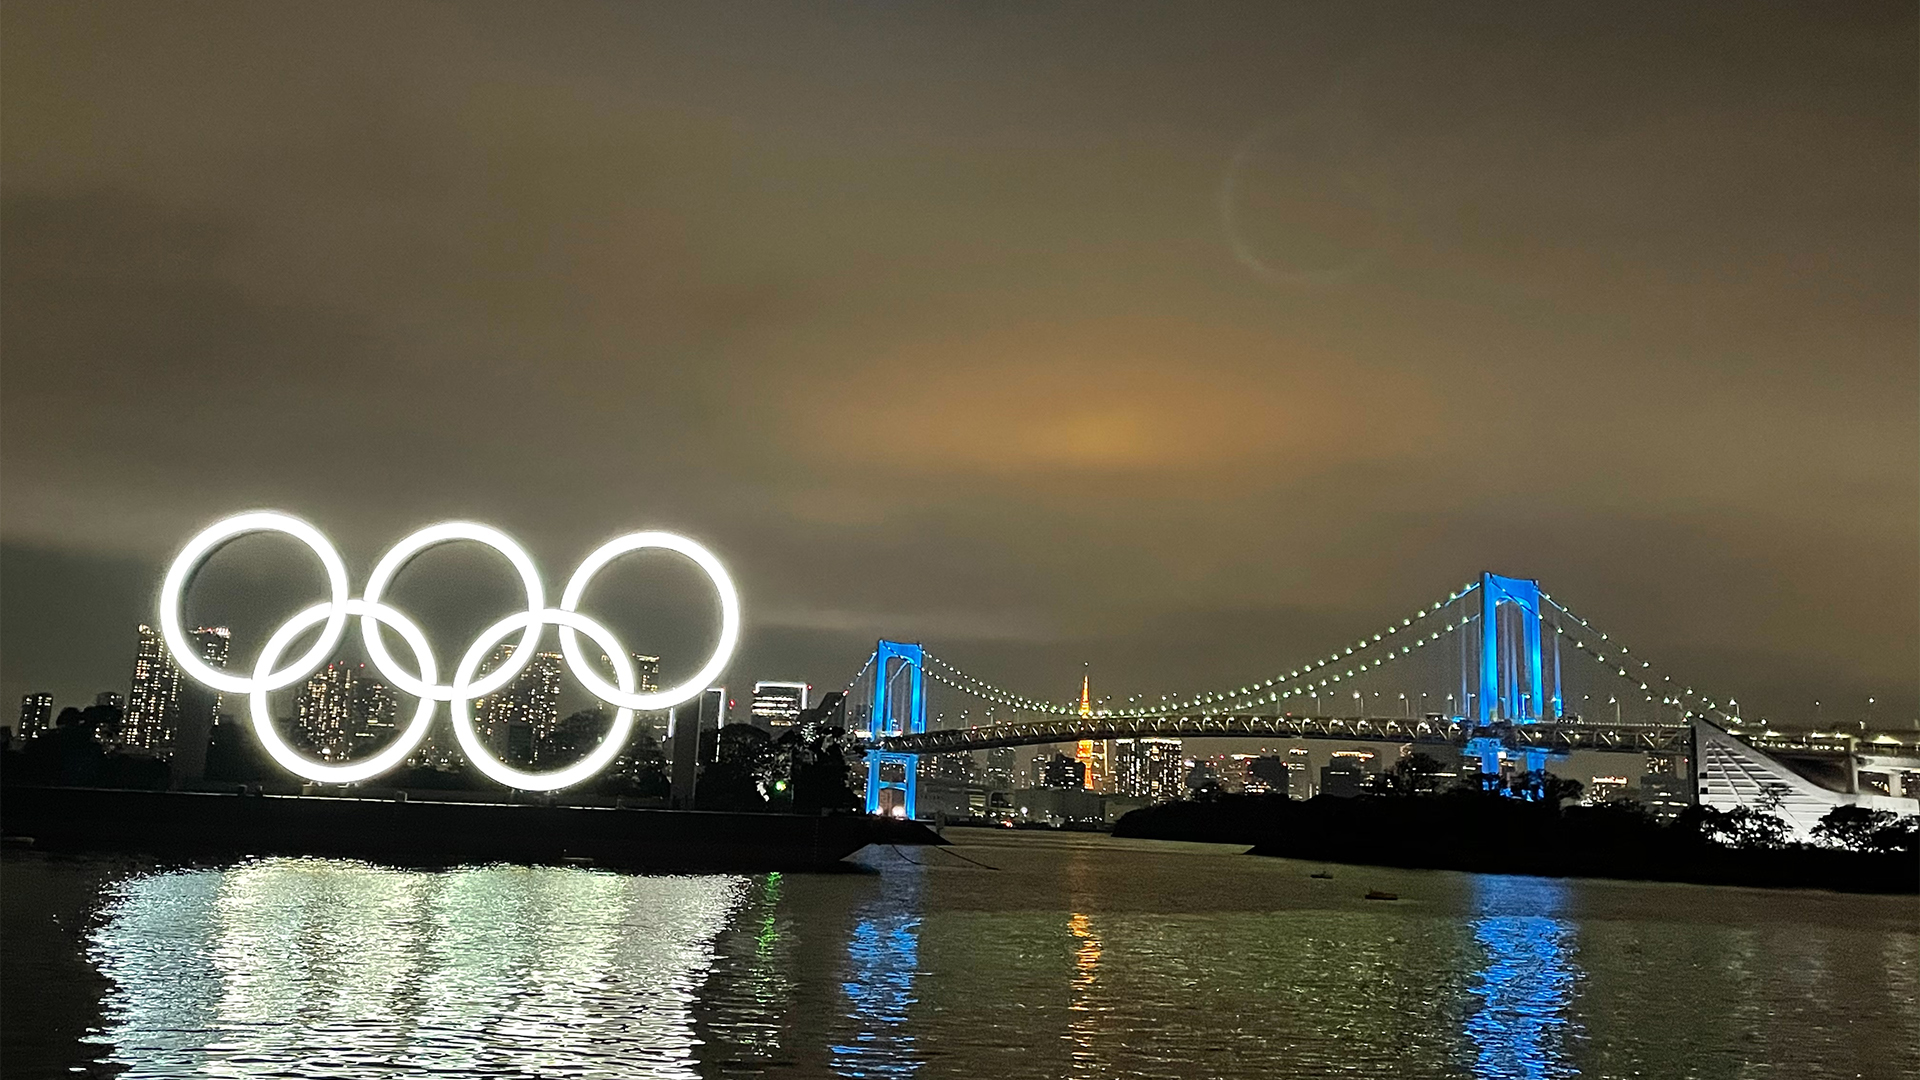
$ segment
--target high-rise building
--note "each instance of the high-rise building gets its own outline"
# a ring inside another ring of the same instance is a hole
[[[1018,769],[1018,747],[997,747],[986,751],[986,762],[982,777],[987,789],[994,791],[1012,791],[1016,788]]]
[[[1691,781],[1683,777],[1664,776],[1650,773],[1641,777],[1637,790],[1629,793],[1635,797],[1657,818],[1664,821],[1673,819],[1686,810],[1692,803]]]
[[[1310,752],[1305,746],[1293,746],[1287,752],[1286,759],[1289,776],[1288,796],[1298,799],[1307,799],[1313,796],[1312,775],[1310,769]]]
[[[563,660],[558,653],[537,653],[522,671],[503,688],[474,703],[477,733],[494,753],[511,763],[531,764],[537,748],[557,727],[559,720],[559,696]],[[514,645],[499,645],[481,669],[481,674],[496,669],[511,657]]]
[[[1290,772],[1285,758],[1278,755],[1262,755],[1250,759],[1246,764],[1246,776],[1243,791],[1250,794],[1273,793],[1288,794],[1290,790]]]
[[[919,754],[918,778],[923,781],[929,780],[946,781],[955,784],[970,784],[978,781],[977,766],[972,753]]]
[[[200,681],[182,676],[177,681],[176,707],[160,753],[175,761],[175,776],[179,779],[199,779],[203,769],[206,751],[222,703],[220,694]],[[226,669],[232,641],[227,627],[200,627],[190,632],[189,636],[203,661],[213,669]]]
[[[352,717],[359,673],[358,667],[341,660],[331,663],[308,679],[295,703],[294,729],[297,741],[310,753],[324,760],[346,759],[352,740]]]
[[[184,704],[195,736],[205,737],[221,702],[218,694],[183,675],[171,656],[160,632],[148,625],[139,625],[134,671],[118,741],[121,748],[134,753],[169,756],[173,751]],[[188,634],[203,661],[215,668],[225,668],[230,648],[230,634],[226,627],[197,627]],[[95,700],[104,705],[105,693]]]
[[[1604,804],[1627,796],[1629,779],[1623,775],[1595,776],[1587,786],[1583,801],[1590,805]]]
[[[635,693],[651,693],[659,690],[660,657],[631,652],[630,657],[634,666],[636,679]],[[610,658],[603,652],[600,656],[603,676],[617,683],[617,678],[613,674],[613,666]]]
[[[367,676],[363,667],[355,673],[354,687],[351,694],[347,729],[349,737],[355,745],[365,745],[370,753],[386,740],[397,727],[398,701],[391,687],[380,680]]]
[[[1037,788],[1085,788],[1085,763],[1077,759],[1056,753],[1047,758],[1035,760]]]
[[[730,711],[733,703],[728,697],[726,688],[722,686],[708,687],[698,696],[695,710],[700,730],[716,730],[730,723]]]
[[[1170,801],[1181,797],[1184,789],[1182,770],[1182,744],[1179,739],[1159,737],[1113,740],[1108,758],[1113,774],[1113,793],[1132,798],[1146,798],[1158,801]]]
[[[22,741],[33,739],[50,728],[52,724],[54,700],[53,694],[46,692],[24,694],[22,699],[18,729],[18,737]]]
[[[1372,763],[1376,755],[1371,750],[1333,751],[1328,764],[1321,769],[1320,794],[1336,797],[1352,797],[1365,794],[1371,785],[1373,777]]]
[[[118,740],[122,749],[137,753],[154,753],[165,743],[176,713],[178,693],[182,676],[170,655],[160,631],[142,623],[138,628],[136,654],[127,707]]]
[[[126,700],[124,696],[116,692],[110,691],[103,691],[96,694],[94,704],[98,706],[120,709],[124,711]]]
[[[755,685],[751,711],[754,725],[777,732],[793,725],[808,706],[810,685],[803,682],[779,681],[758,681]]]
[[[295,729],[298,740],[317,756],[328,760],[347,759],[372,753],[396,727],[398,702],[393,690],[382,681],[367,675],[365,665],[336,660],[307,680],[296,703]]]
[[[731,703],[725,687],[714,686],[702,691],[694,701],[680,706],[671,712],[668,734],[670,744],[669,805],[677,809],[692,809],[699,768],[706,763],[699,759],[702,747],[701,732],[717,730],[727,724]],[[713,743],[717,751],[717,738]]]

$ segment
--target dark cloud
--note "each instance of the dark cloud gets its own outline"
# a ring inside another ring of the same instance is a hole
[[[1914,12],[1896,6],[1398,5],[1172,7],[64,5],[12,3],[0,17],[0,307],[0,563],[7,695],[50,686],[67,698],[126,682],[128,639],[169,554],[199,523],[238,506],[280,505],[324,524],[359,568],[414,524],[452,514],[497,522],[534,546],[553,577],[614,529],[656,524],[703,536],[734,565],[749,599],[749,636],[731,678],[845,679],[878,634],[916,638],[1019,690],[1067,694],[1083,660],[1113,693],[1162,692],[1263,677],[1443,594],[1483,568],[1531,576],[1685,678],[1785,716],[1877,695],[1882,717],[1920,714],[1920,458]],[[638,573],[606,595],[622,630],[668,651],[711,630],[684,582]],[[483,616],[497,580],[464,599],[452,569],[491,573],[483,560],[438,568],[447,634]],[[232,563],[210,589],[298,604]]]

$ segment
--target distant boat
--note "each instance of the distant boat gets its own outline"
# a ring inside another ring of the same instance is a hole
[[[1365,899],[1372,900],[1399,900],[1398,894],[1377,890],[1370,890],[1365,895]]]
[[[1330,879],[1334,876],[1329,872],[1322,871],[1310,874],[1310,877],[1316,879]]]

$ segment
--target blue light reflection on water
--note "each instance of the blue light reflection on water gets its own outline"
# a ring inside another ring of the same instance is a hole
[[[923,1064],[908,1026],[919,970],[922,870],[917,867],[890,869],[882,878],[885,886],[860,908],[848,942],[845,975],[842,986],[852,1027],[849,1037],[832,1046],[832,1064],[835,1074],[847,1077],[909,1077]]]
[[[1465,1028],[1476,1049],[1474,1076],[1490,1080],[1541,1080],[1579,1075],[1568,1054],[1577,1029],[1568,1012],[1580,976],[1571,959],[1575,944],[1574,924],[1561,916],[1567,898],[1568,884],[1556,879],[1485,875],[1475,878],[1475,898],[1479,912],[1472,925],[1475,940],[1486,953],[1486,962],[1472,991],[1480,1005],[1467,1019]]]

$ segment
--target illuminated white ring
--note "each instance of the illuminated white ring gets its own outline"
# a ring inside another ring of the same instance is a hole
[[[552,623],[584,632],[611,657],[623,693],[631,692],[636,680],[634,666],[611,631],[580,613],[556,609],[516,613],[501,620],[480,635],[461,660],[452,680],[458,691],[452,699],[451,714],[456,737],[465,756],[481,773],[510,788],[532,791],[548,791],[570,786],[596,774],[624,749],[633,727],[633,712],[620,707],[608,732],[592,752],[565,768],[546,773],[533,773],[516,769],[497,759],[478,737],[468,706],[477,695],[467,685],[482,660],[496,643],[524,625],[534,631],[535,641],[543,624]]]
[[[436,677],[436,667],[429,643],[418,626],[391,607],[354,598],[339,606],[324,602],[298,614],[282,625],[266,643],[259,659],[250,700],[251,721],[258,741],[278,765],[302,778],[321,783],[350,784],[373,778],[400,763],[419,746],[429,732],[436,703],[432,698],[421,697],[415,715],[406,728],[385,748],[369,758],[337,765],[319,764],[301,755],[284,740],[271,718],[265,674],[292,640],[312,624],[346,614],[359,614],[365,619],[383,621],[394,627],[412,649],[424,675],[430,680]]]
[[[223,693],[246,694],[279,688],[294,683],[319,664],[338,645],[344,631],[349,593],[346,568],[330,542],[314,527],[296,517],[272,511],[257,511],[237,515],[212,524],[189,541],[170,566],[162,587],[159,612],[163,638],[176,663],[191,677]],[[278,671],[259,664],[252,678],[226,673],[207,664],[184,632],[180,614],[185,590],[194,574],[211,554],[230,540],[252,532],[281,532],[302,541],[319,557],[328,577],[331,599],[327,605],[326,624],[317,641],[299,660]]]
[[[561,622],[558,636],[568,665],[588,690],[609,704],[642,711],[665,709],[690,700],[711,685],[729,661],[739,638],[741,617],[739,597],[726,570],[712,553],[692,540],[667,532],[643,531],[613,539],[589,555],[575,571],[562,594],[561,610],[574,613],[591,579],[611,560],[634,551],[656,547],[676,552],[694,561],[709,577],[720,600],[722,617],[720,638],[712,656],[702,668],[686,682],[664,690],[639,694],[608,684],[582,652],[573,628]]]
[[[544,586],[530,556],[508,535],[490,526],[467,522],[449,522],[423,528],[398,542],[383,555],[371,573],[363,594],[368,605],[377,605],[384,591],[408,562],[429,547],[459,539],[483,543],[505,555],[521,577],[528,603],[527,614],[536,615],[545,609]],[[397,666],[377,631],[375,616],[363,615],[361,626],[365,647],[374,666],[399,689],[416,696],[442,701],[455,700],[454,686],[435,683],[430,673],[420,680]],[[521,672],[533,658],[533,648],[541,634],[541,622],[533,620],[506,663],[490,672],[466,692],[478,698],[502,687]]]

